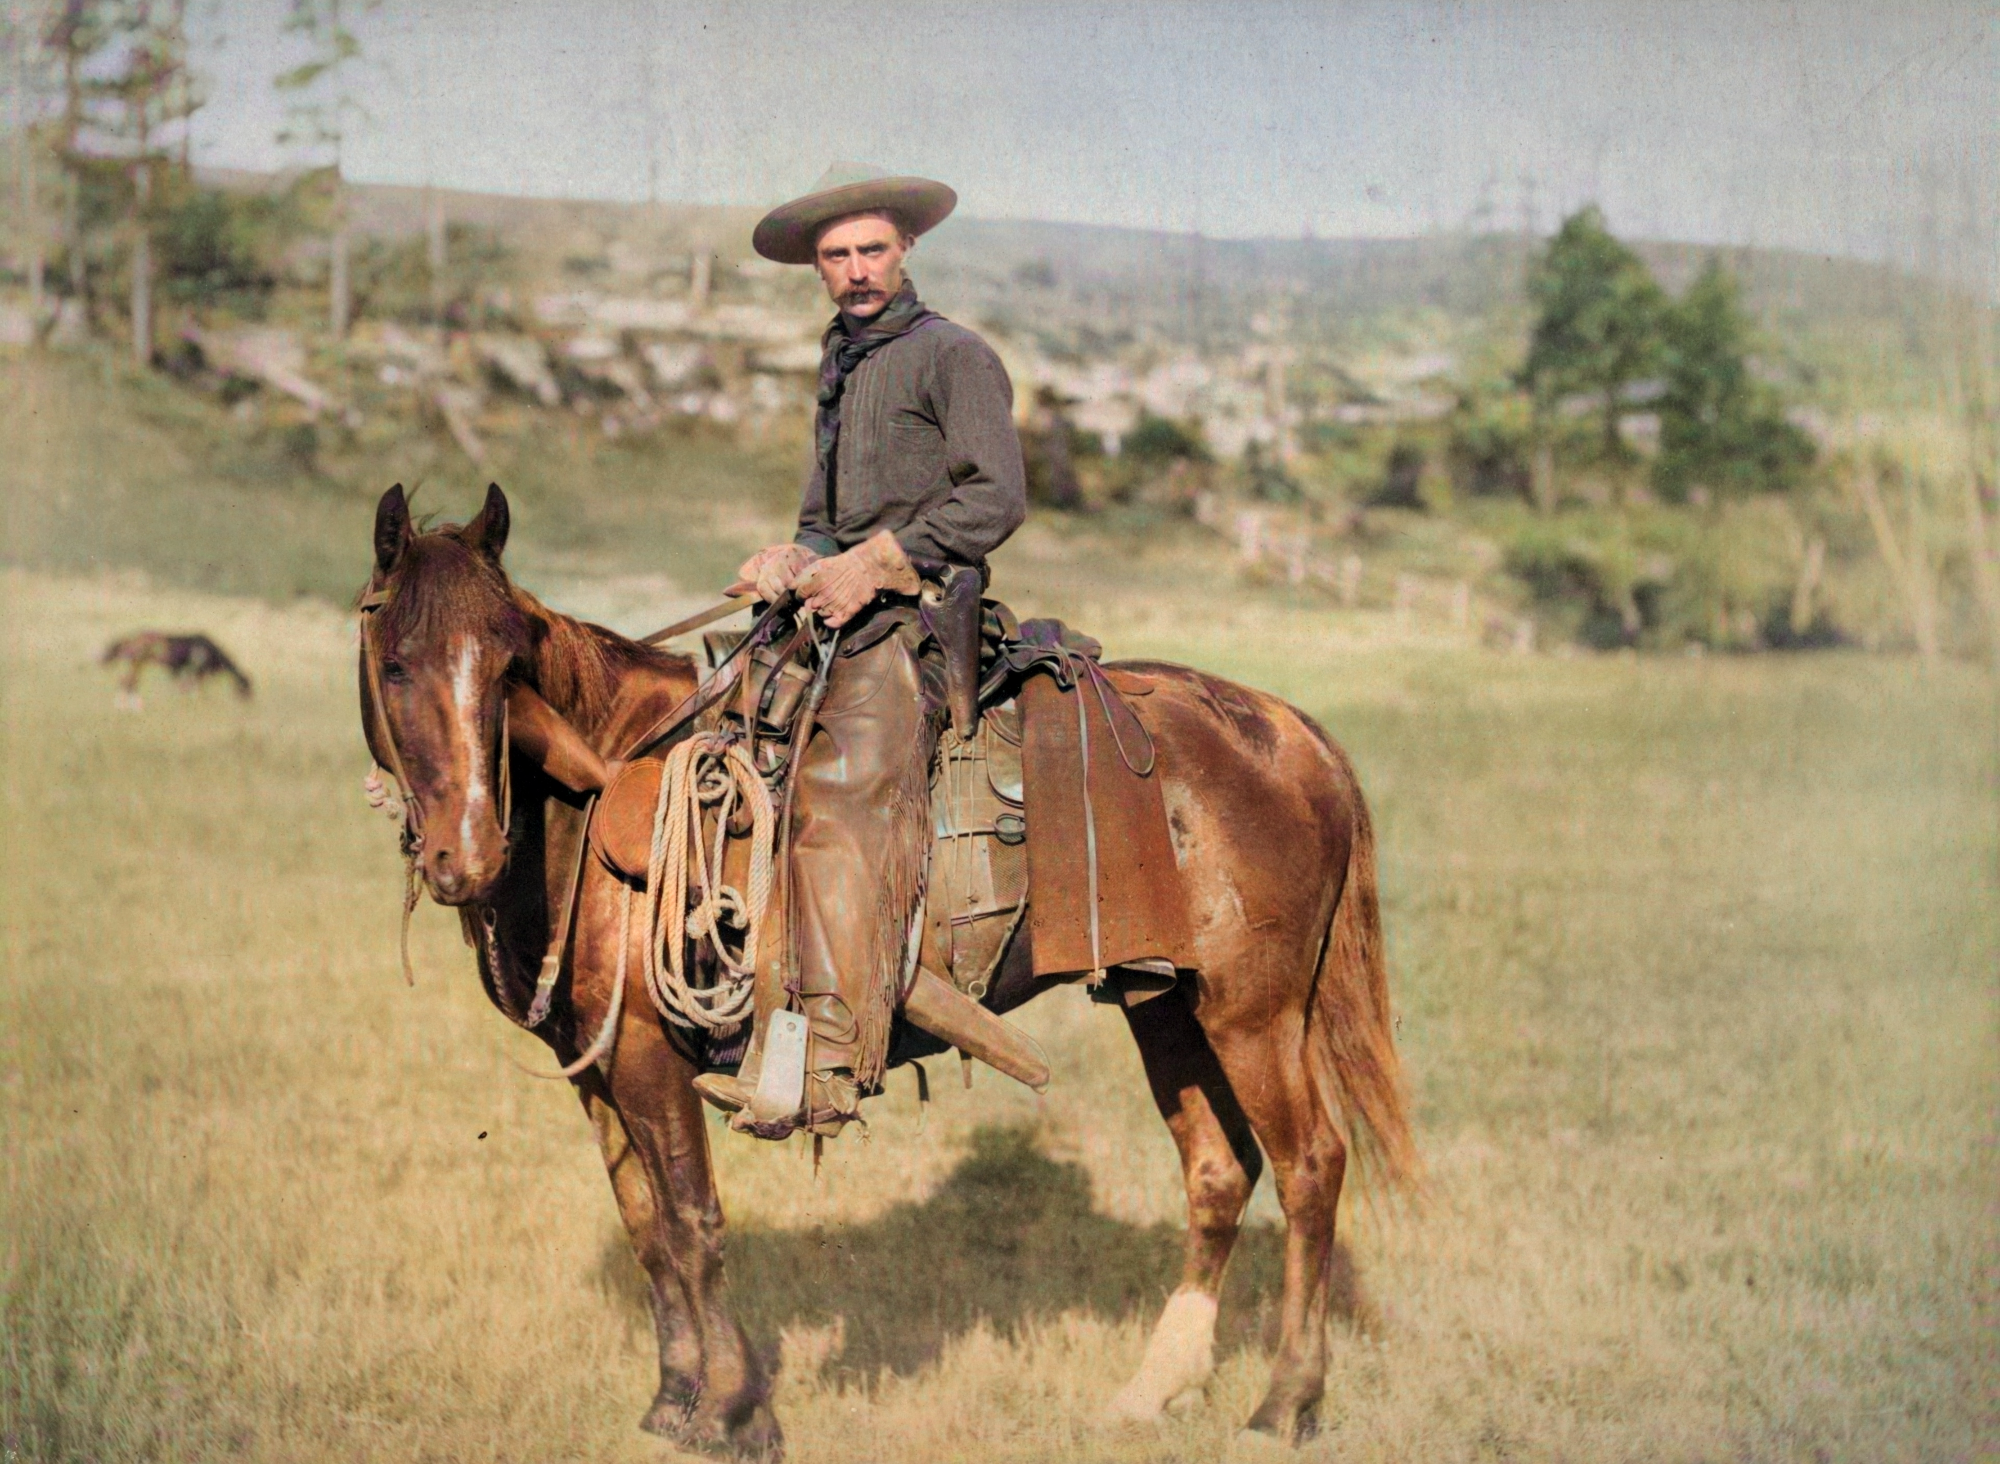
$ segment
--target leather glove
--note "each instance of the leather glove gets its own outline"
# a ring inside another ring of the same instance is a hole
[[[803,544],[789,543],[769,547],[752,556],[739,568],[737,582],[724,591],[731,596],[754,590],[759,599],[772,605],[788,590],[792,589],[803,571],[820,558],[814,551]]]
[[[807,604],[827,625],[837,628],[848,622],[882,590],[914,595],[920,587],[918,577],[893,534],[884,529],[862,543],[838,555],[813,562],[793,585]]]

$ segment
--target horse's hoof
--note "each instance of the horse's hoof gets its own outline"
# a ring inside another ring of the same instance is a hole
[[[781,1464],[785,1453],[783,1433],[769,1404],[760,1404],[748,1418],[738,1423],[731,1431],[730,1445],[733,1457],[741,1460],[756,1461],[760,1464]]]
[[[1148,1397],[1134,1394],[1128,1389],[1115,1396],[1106,1407],[1102,1416],[1105,1422],[1111,1424],[1158,1424],[1168,1416],[1181,1417],[1197,1409],[1206,1401],[1206,1385],[1198,1383],[1184,1388],[1163,1403]]]
[[[1318,1402],[1294,1410],[1280,1411],[1260,1408],[1237,1435],[1232,1455],[1248,1459],[1276,1457],[1315,1437],[1319,1431]]]
[[[760,1403],[732,1422],[721,1416],[696,1411],[683,1419],[680,1429],[670,1436],[681,1448],[715,1457],[741,1461],[745,1464],[779,1464],[785,1454],[782,1431],[769,1405]]]

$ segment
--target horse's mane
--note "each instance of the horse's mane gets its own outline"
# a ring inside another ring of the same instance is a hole
[[[391,644],[413,634],[427,639],[469,630],[501,642],[542,696],[587,735],[609,715],[623,675],[632,669],[684,670],[685,656],[650,648],[607,629],[552,610],[511,580],[496,561],[464,542],[455,524],[409,538],[385,586],[389,593],[378,613],[380,634]]]
[[[581,729],[595,729],[609,716],[623,673],[635,669],[669,670],[683,668],[687,658],[679,654],[655,650],[606,628],[551,610],[527,591],[510,583],[514,603],[538,628],[533,656],[535,683],[540,694]]]

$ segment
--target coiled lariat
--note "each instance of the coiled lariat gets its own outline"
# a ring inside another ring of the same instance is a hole
[[[645,889],[645,981],[655,1005],[663,1016],[681,1026],[718,1032],[737,1027],[751,1013],[760,938],[774,882],[775,811],[768,788],[743,743],[720,732],[694,735],[675,746],[664,759],[655,809]],[[752,832],[747,893],[723,882],[730,827],[740,809],[748,813]],[[705,940],[715,956],[716,983],[698,988],[689,982],[690,947]],[[742,930],[740,950],[732,950],[724,936],[725,925]],[[703,838],[709,810],[713,810],[713,840]]]

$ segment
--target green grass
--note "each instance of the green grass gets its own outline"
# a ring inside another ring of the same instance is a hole
[[[440,432],[429,433],[366,393],[359,427],[306,423],[283,404],[254,399],[244,418],[156,373],[139,372],[107,347],[71,353],[0,353],[0,563],[64,570],[139,569],[160,582],[280,601],[305,595],[345,604],[360,586],[374,504],[392,481],[416,489],[415,512],[462,519],[475,511],[487,480],[499,480],[512,500],[519,543],[515,571],[538,589],[618,576],[642,581],[654,602],[699,595],[727,580],[747,550],[789,531],[805,448],[787,439],[744,448],[705,430],[665,431],[639,443],[606,441],[592,422],[563,413],[535,413],[498,403],[487,417],[491,462],[478,471]],[[309,464],[286,448],[305,429],[320,445]]]
[[[1342,1220],[1351,1270],[1315,1459],[1969,1459],[1994,1452],[1995,1068],[2000,778],[1993,683],[1971,671],[1859,656],[1675,659],[1498,657],[1388,637],[1385,622],[1157,588],[1183,560],[1170,542],[1094,577],[1090,536],[1045,528],[1023,537],[1003,572],[1024,605],[1070,612],[1122,654],[1171,654],[1277,690],[1317,714],[1352,750],[1379,818],[1395,993],[1432,1183],[1420,1205],[1352,1206]],[[608,1192],[575,1101],[507,1063],[547,1059],[483,1002],[453,921],[427,905],[418,917],[416,990],[396,978],[393,832],[362,803],[348,623],[331,609],[16,570],[0,580],[7,979],[0,991],[0,1450],[30,1460],[660,1458],[635,1429],[654,1363]],[[1097,1424],[1173,1277],[1182,1203],[1173,1155],[1117,1016],[1064,991],[1028,1014],[1057,1068],[1045,1100],[983,1072],[971,1094],[934,1063],[938,1100],[921,1134],[909,1078],[871,1105],[873,1139],[842,1138],[816,1182],[801,1149],[716,1134],[738,1306],[759,1340],[784,1348],[781,1410],[797,1460],[1218,1459],[1263,1386],[1278,1274],[1267,1181],[1224,1308],[1225,1359],[1202,1404],[1153,1431]],[[202,626],[240,654],[259,686],[254,702],[153,690],[142,713],[117,712],[94,652],[139,624]],[[346,589],[366,533],[328,510],[327,577]],[[547,536],[523,529],[520,550],[551,563]]]

